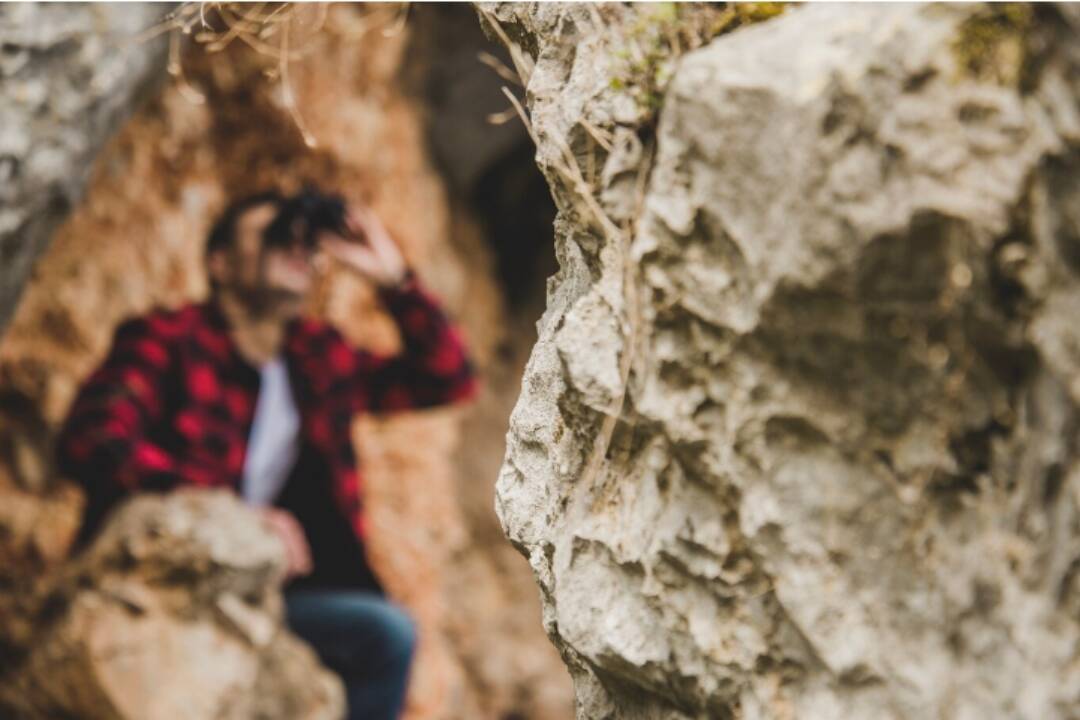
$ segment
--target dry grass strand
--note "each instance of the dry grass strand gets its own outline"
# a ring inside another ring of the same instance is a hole
[[[316,148],[318,143],[301,114],[290,79],[290,64],[306,56],[314,47],[313,40],[325,25],[329,11],[329,3],[276,3],[186,2],[168,15],[159,23],[137,36],[134,42],[146,42],[164,33],[169,33],[168,73],[176,80],[180,93],[191,102],[201,104],[207,100],[185,77],[181,55],[181,44],[185,36],[210,53],[221,52],[238,40],[256,52],[275,61],[275,66],[267,71],[268,78],[280,80],[283,103],[307,146]],[[409,3],[400,3],[401,8],[389,27],[383,28],[384,35],[394,35],[403,31],[408,17]]]

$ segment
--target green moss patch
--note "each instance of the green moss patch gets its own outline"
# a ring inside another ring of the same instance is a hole
[[[661,105],[664,92],[677,60],[681,55],[704,45],[713,39],[745,26],[770,19],[784,12],[789,3],[777,2],[752,3],[661,3],[645,6],[624,32],[623,46],[614,52],[622,61],[622,69],[609,81],[613,90],[629,92],[641,107],[646,118],[653,118]]]
[[[1030,42],[1034,11],[1029,3],[1003,3],[988,6],[971,16],[961,24],[958,35],[953,44],[953,52],[962,73],[968,77],[1009,87],[1016,87],[1022,84],[1031,53]]]

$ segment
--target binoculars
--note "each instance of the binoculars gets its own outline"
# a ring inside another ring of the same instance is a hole
[[[285,200],[280,206],[278,213],[264,231],[265,247],[292,247],[299,244],[310,250],[316,247],[320,231],[328,231],[351,240],[362,241],[348,226],[346,201],[341,195],[325,194],[313,188],[306,188],[299,193]]]

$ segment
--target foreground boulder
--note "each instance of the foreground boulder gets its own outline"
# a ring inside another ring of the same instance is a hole
[[[546,629],[574,674],[580,718],[1026,718],[1075,718],[1080,701],[1080,94],[1080,17],[1071,6],[806,5],[704,42],[691,53],[670,8],[503,4],[480,7],[486,25],[517,52],[540,162],[560,209],[555,238],[560,262],[511,424],[507,457],[498,482],[498,509],[508,535],[529,559],[543,593]],[[701,28],[731,28],[735,15],[718,16]]]
[[[279,588],[283,573],[283,554],[278,539],[230,493],[190,490],[168,496],[146,495],[134,499],[119,510],[93,545],[82,555],[23,597],[19,608],[6,608],[0,680],[0,716],[19,718],[77,717],[83,720],[235,720],[294,718],[306,720],[337,720],[344,715],[344,695],[339,679],[321,666],[313,652],[283,627],[283,608]]]

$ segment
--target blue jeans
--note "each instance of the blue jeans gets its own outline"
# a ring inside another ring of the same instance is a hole
[[[340,675],[345,683],[349,720],[395,720],[401,715],[416,638],[415,624],[405,612],[376,593],[346,590],[294,590],[286,593],[287,623],[296,634],[312,645],[326,666]]]

